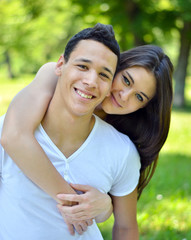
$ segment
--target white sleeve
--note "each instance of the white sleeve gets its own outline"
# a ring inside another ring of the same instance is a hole
[[[118,165],[116,169],[114,178],[114,182],[111,189],[109,193],[112,195],[117,196],[123,196],[127,195],[133,191],[136,187],[138,183],[140,174],[140,168],[141,166],[140,161],[140,157],[133,143],[129,140],[128,147],[128,152],[126,147],[126,152],[123,157],[124,158],[119,161],[118,160]]]
[[[2,164],[3,154],[3,150],[1,144],[0,145],[0,179],[2,175]]]
[[[2,146],[1,145],[0,143],[0,178],[2,174],[2,166],[3,158],[4,150]],[[5,115],[4,115],[0,117],[0,138],[1,136],[2,128],[4,120]]]

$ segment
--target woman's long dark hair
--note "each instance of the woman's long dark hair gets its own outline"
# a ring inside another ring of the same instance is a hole
[[[157,164],[159,153],[166,140],[169,130],[173,95],[172,84],[172,80],[173,66],[168,56],[164,54],[163,50],[160,47],[152,45],[144,45],[132,49],[121,54],[119,67],[117,71],[118,72],[134,66],[140,66],[153,73],[155,77],[157,85],[156,89],[156,93],[152,100],[143,108],[140,109],[133,113],[125,115],[107,115],[106,121],[114,126],[119,131],[129,136],[136,146],[141,158],[141,164],[140,177],[138,187],[138,198],[139,198],[143,190],[150,180],[154,173]]]

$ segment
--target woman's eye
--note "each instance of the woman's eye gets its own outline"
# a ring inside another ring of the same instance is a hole
[[[127,84],[129,87],[130,83],[130,82],[127,77],[123,75],[123,79],[126,85]]]
[[[143,102],[143,98],[140,94],[136,94],[137,99],[142,102]]]

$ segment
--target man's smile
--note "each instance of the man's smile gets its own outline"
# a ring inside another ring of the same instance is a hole
[[[92,94],[84,92],[80,90],[75,88],[76,93],[82,97],[82,98],[89,99],[95,98],[96,97],[92,95]]]

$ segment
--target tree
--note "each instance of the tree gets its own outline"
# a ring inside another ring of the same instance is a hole
[[[31,36],[31,30],[29,26],[32,20],[39,16],[42,9],[41,5],[43,6],[42,1],[45,0],[40,0],[40,5],[34,5],[38,2],[35,1],[30,5],[31,7],[29,10],[29,0],[18,1],[14,0],[10,1],[6,0],[2,0],[0,3],[0,16],[3,21],[0,21],[0,27],[1,31],[0,40],[0,53],[1,51],[4,58],[0,60],[7,65],[8,75],[9,78],[14,78],[15,74],[13,68],[14,59],[17,58],[17,54],[21,56],[22,54],[24,57],[27,50],[29,37]],[[16,61],[19,62],[21,61]]]
[[[42,64],[48,61],[56,61],[61,53],[62,54],[65,44],[68,38],[79,30],[82,25],[81,21],[75,21],[76,11],[78,12],[77,8],[71,6],[70,0],[54,0],[50,1],[42,0],[0,0],[0,19],[1,17],[0,26],[1,31],[0,38],[0,63],[4,68],[6,67],[8,77],[11,78],[22,73],[36,73],[36,72]]]
[[[174,101],[174,105],[177,107],[183,107],[185,104],[185,98],[184,94],[186,78],[187,74],[188,64],[190,52],[191,44],[191,0],[185,1],[177,0],[173,2],[176,10],[176,19],[178,23],[178,27],[177,28],[179,32],[180,38],[180,46],[178,60],[174,76],[175,80],[175,88]]]
[[[184,93],[186,76],[187,74],[187,69],[189,56],[191,45],[191,36],[189,36],[191,33],[191,21],[189,22],[184,22],[184,26],[183,27],[180,31],[180,48],[177,66],[176,69],[174,76],[175,78],[175,88],[174,101],[174,105],[178,107],[183,107],[185,104]]]

